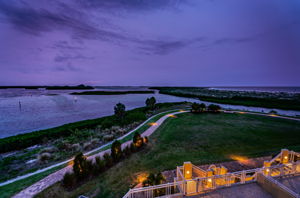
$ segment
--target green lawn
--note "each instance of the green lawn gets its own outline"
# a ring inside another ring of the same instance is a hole
[[[38,195],[37,197],[76,197],[81,194],[91,197],[121,197],[127,192],[130,185],[134,184],[137,172],[151,172],[175,169],[177,165],[182,165],[184,161],[190,161],[195,164],[203,164],[216,162],[230,160],[229,155],[233,154],[237,154],[251,157],[269,155],[279,152],[281,148],[300,150],[300,122],[281,119],[279,118],[240,114],[189,114],[181,114],[176,118],[169,118],[150,138],[150,143],[146,149],[132,155],[130,158],[123,161],[104,173],[97,178],[89,181],[75,190],[70,192],[65,191],[58,183]]]

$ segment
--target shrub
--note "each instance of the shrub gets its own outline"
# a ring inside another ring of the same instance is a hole
[[[59,150],[55,147],[47,147],[43,149],[39,152],[42,153],[52,153],[57,151]]]
[[[194,102],[191,107],[191,112],[197,113],[200,112],[201,108],[199,103]]]
[[[91,140],[91,143],[93,146],[98,144],[100,142],[98,138],[95,138]]]
[[[92,144],[90,142],[86,142],[85,144],[84,142],[83,148],[84,150],[88,150],[92,148]]]
[[[75,144],[74,143],[71,147],[73,151],[80,151],[81,149],[81,147],[79,143]]]
[[[103,140],[106,141],[110,141],[114,139],[114,135],[105,135],[104,137],[103,135]]]
[[[130,146],[126,146],[124,150],[123,149],[123,153],[125,156],[129,156],[131,153],[131,151]]]
[[[117,141],[114,141],[111,147],[111,156],[115,163],[116,162],[117,162],[121,159],[122,155],[121,144],[120,142],[116,140]]]
[[[105,162],[105,166],[108,168],[112,166],[113,165],[113,161],[111,157],[108,153],[105,153],[103,156]]]
[[[146,135],[143,139],[143,141],[146,145],[148,142],[149,141],[147,136]]]
[[[76,177],[79,181],[82,179],[86,178],[88,175],[88,170],[89,172],[87,165],[87,161],[85,156],[81,153],[80,153],[76,155],[74,161],[73,167],[73,171]]]
[[[137,132],[136,131],[133,137],[133,143],[136,148],[139,148],[143,146],[143,139],[139,133]]]
[[[221,110],[221,107],[219,105],[211,104],[208,106],[208,110],[212,112],[217,112]]]
[[[74,187],[75,186],[77,181],[76,180],[75,174],[73,173],[67,172],[64,176],[62,181],[62,185],[66,188],[70,189]]]
[[[40,162],[44,162],[47,161],[52,158],[52,155],[49,153],[40,153],[42,154],[38,155],[38,159]]]
[[[103,160],[98,156],[95,158],[95,168],[96,174],[98,174],[102,172],[103,170],[104,172],[105,166],[105,161]]]

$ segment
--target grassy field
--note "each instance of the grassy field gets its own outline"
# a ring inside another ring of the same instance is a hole
[[[296,121],[285,120],[277,118],[240,114],[194,114],[189,113],[180,115],[176,118],[170,118],[149,138],[150,142],[147,148],[116,165],[97,178],[89,181],[75,190],[67,192],[57,183],[36,196],[41,198],[50,197],[76,197],[81,194],[91,197],[121,197],[128,191],[129,187],[136,183],[136,178],[138,173],[147,172],[156,172],[166,170],[175,169],[177,165],[182,165],[184,161],[190,161],[195,164],[204,164],[230,160],[229,155],[235,154],[252,157],[274,154],[278,153],[282,148],[286,148],[300,151],[300,123]]]

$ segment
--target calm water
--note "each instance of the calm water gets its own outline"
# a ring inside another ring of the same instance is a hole
[[[91,119],[113,114],[113,108],[116,103],[120,102],[126,104],[126,110],[144,106],[146,98],[153,96],[155,96],[158,102],[171,102],[188,101],[192,102],[200,100],[171,96],[156,93],[154,94],[135,94],[107,96],[78,96],[69,95],[69,93],[74,91],[59,91],[12,89],[0,90],[0,138],[42,129],[46,129],[68,123],[87,119]],[[220,105],[224,108],[227,108],[245,110],[269,112],[271,109],[264,108],[248,107],[232,105]],[[278,113],[288,115],[300,115],[300,111],[292,111],[276,110]],[[48,95],[50,94],[59,94],[57,95]]]

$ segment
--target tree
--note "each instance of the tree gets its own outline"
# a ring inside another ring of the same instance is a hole
[[[273,110],[272,110],[268,113],[271,114],[277,114],[277,111]]]
[[[121,144],[117,139],[116,141],[114,141],[111,147],[111,153],[112,159],[116,162],[117,162],[121,159],[122,155]]]
[[[208,110],[212,112],[217,112],[221,110],[221,107],[218,105],[211,104],[208,106]]]
[[[203,111],[201,112],[205,111],[206,107],[207,106],[203,103],[202,102],[199,106],[201,111]]]
[[[143,139],[139,133],[137,132],[136,131],[133,137],[133,143],[136,148],[141,148],[139,147],[143,146]]]
[[[195,102],[194,102],[191,107],[192,107],[192,110],[190,111],[195,112],[200,112],[200,104]]]
[[[156,185],[159,185],[166,181],[163,175],[160,173],[155,174],[151,173],[143,183],[143,185],[144,187]],[[154,192],[154,197],[159,196],[164,194],[165,189],[155,189]]]
[[[125,110],[126,108],[124,104],[120,103],[119,103],[115,105],[114,110],[115,115],[118,121],[123,122],[123,120],[125,116],[125,112],[126,112]]]
[[[73,171],[77,179],[83,179],[87,177],[89,172],[89,170],[86,158],[82,153],[80,153],[76,155],[74,161],[73,167]]]
[[[154,110],[155,108],[156,101],[155,97],[150,97],[152,98],[147,98],[145,102],[146,103],[146,107],[151,110]]]

